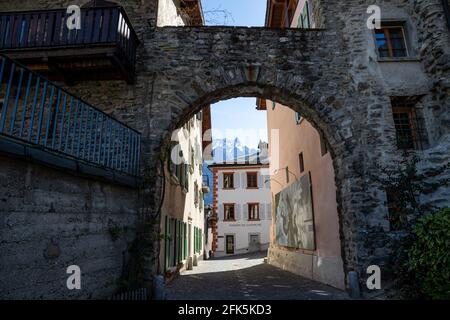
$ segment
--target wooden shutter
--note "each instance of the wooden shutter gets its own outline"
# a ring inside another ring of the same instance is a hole
[[[247,176],[246,172],[241,172],[241,184],[242,188],[246,188],[247,186]]]
[[[235,219],[236,221],[240,221],[242,218],[241,212],[243,211],[241,209],[242,205],[240,204],[235,204]]]
[[[259,206],[259,218],[260,220],[264,220],[265,218],[266,211],[265,209],[266,205],[264,203],[260,203]]]
[[[270,175],[265,175],[264,178],[264,182],[265,188],[270,189]]]
[[[240,177],[239,172],[237,172],[233,174],[235,175],[233,177],[234,183],[234,188],[238,189],[240,186]]]
[[[268,220],[272,220],[272,205],[273,204],[269,203],[267,204],[266,205],[266,219]]]
[[[224,219],[224,205],[222,204],[220,204],[218,209],[219,213],[218,211],[219,218],[218,216],[219,221],[223,221]]]
[[[260,172],[257,172],[257,184],[258,188],[263,188],[263,174],[262,176]]]
[[[224,173],[220,172],[218,174],[218,187],[219,189],[223,189],[223,174]]]
[[[244,204],[242,205],[243,207],[243,211],[242,209],[243,215],[243,220],[248,220],[248,204]]]

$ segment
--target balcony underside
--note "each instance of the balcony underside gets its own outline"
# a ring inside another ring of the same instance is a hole
[[[33,71],[43,75],[53,81],[62,81],[70,85],[80,81],[99,80],[123,80],[132,85],[134,78],[133,68],[125,61],[120,50],[115,43],[113,44],[104,44],[93,46],[77,46],[48,48],[16,49],[2,50],[7,56],[24,64]]]
[[[0,134],[0,155],[4,155],[31,162],[36,163],[67,172],[76,175],[117,184],[133,188],[138,188],[142,182],[140,177],[131,175],[88,162],[44,148],[41,146],[35,145],[10,137],[4,136]]]

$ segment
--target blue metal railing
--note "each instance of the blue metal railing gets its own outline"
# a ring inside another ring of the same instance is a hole
[[[108,115],[79,98],[69,93],[60,87],[5,56],[0,55],[0,134],[12,137],[95,164],[135,176],[139,174],[140,145],[141,139],[140,133]]]

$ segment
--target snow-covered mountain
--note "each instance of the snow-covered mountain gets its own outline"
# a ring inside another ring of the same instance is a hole
[[[224,162],[225,159],[229,161],[247,155],[251,155],[256,153],[257,149],[248,147],[242,144],[238,138],[232,140],[222,139],[216,139],[212,141],[212,146],[213,160],[204,161],[203,166],[203,175],[209,177],[209,185],[211,192],[204,195],[205,205],[212,205],[213,199],[213,180],[212,173],[207,166],[212,163],[217,163]]]
[[[248,147],[242,144],[238,138],[232,140],[222,139],[217,139],[212,141],[213,162],[217,162],[218,163],[223,162],[227,160],[229,161],[233,159],[247,155],[253,154],[257,152],[257,149]]]

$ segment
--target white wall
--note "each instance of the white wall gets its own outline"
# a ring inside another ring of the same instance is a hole
[[[219,256],[226,255],[225,248],[225,235],[234,235],[235,239],[235,254],[247,253],[250,239],[250,234],[259,234],[261,247],[261,251],[267,249],[270,241],[269,237],[269,233],[272,220],[270,183],[266,182],[269,178],[269,173],[268,168],[257,168],[253,167],[241,168],[235,168],[221,169],[218,170],[218,190],[217,194],[218,220],[217,226],[218,236],[218,247],[214,256]],[[235,203],[235,211],[236,221],[230,222],[224,221],[224,203]],[[258,170],[258,189],[246,189],[246,172],[254,172]],[[259,203],[260,221],[248,221],[248,203]],[[234,172],[234,185],[235,189],[231,190],[223,189],[223,173]]]
[[[179,14],[178,15],[177,6],[178,0],[159,0],[158,5],[157,27],[170,26],[182,26],[185,24],[183,20]]]

